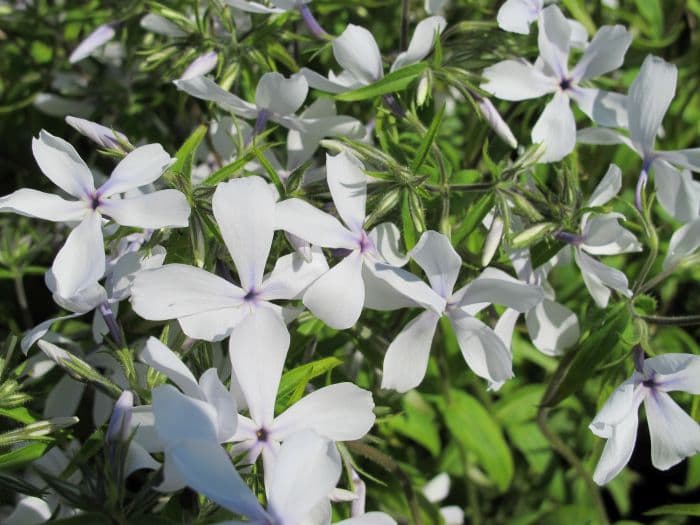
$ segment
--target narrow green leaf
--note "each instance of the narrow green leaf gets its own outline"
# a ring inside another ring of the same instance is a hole
[[[422,62],[410,65],[388,74],[385,77],[374,83],[357,89],[336,95],[336,100],[345,101],[359,101],[374,98],[389,93],[401,91],[407,87],[414,79],[424,72],[427,67],[426,63]]]
[[[169,171],[176,173],[186,189],[191,187],[191,173],[195,154],[197,149],[206,135],[208,126],[200,125],[195,130],[187,139],[180,148],[175,155],[176,161],[169,169]]]
[[[410,167],[412,172],[416,173],[425,160],[438,132],[445,110],[445,105],[443,105],[438,113],[433,119],[418,149]]]
[[[307,384],[313,379],[328,372],[344,362],[336,357],[328,357],[309,363],[300,366],[288,371],[282,376],[278,390],[277,403],[278,410],[283,410],[293,404],[295,395],[298,396],[300,391],[303,396],[303,392]]]
[[[644,513],[645,515],[650,516],[675,515],[690,516],[700,517],[700,504],[670,504],[657,507]]]
[[[0,470],[16,468],[32,462],[43,456],[50,444],[43,442],[33,442],[25,446],[0,455]]]
[[[466,215],[459,225],[452,231],[452,241],[455,246],[459,245],[466,237],[470,235],[494,206],[494,193],[487,193],[477,199],[469,208]]]

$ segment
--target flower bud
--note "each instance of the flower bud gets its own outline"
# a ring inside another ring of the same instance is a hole
[[[115,403],[106,434],[106,441],[110,443],[127,441],[131,422],[134,397],[131,391],[125,389]]]
[[[495,107],[489,99],[480,97],[475,97],[479,109],[482,116],[493,130],[506,144],[512,148],[516,148],[518,144],[516,139],[512,132]]]

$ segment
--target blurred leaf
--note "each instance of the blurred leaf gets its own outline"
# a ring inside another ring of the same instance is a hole
[[[313,379],[328,372],[344,362],[336,357],[328,357],[295,368],[285,373],[281,379],[277,397],[277,412],[283,411],[301,398],[308,383]]]
[[[675,515],[688,516],[700,517],[700,504],[672,504],[668,505],[665,505],[655,508],[644,513],[645,515],[650,516]]]
[[[440,439],[433,409],[422,397],[417,391],[413,390],[408,392],[402,399],[403,413],[391,417],[386,420],[386,425],[395,431],[415,441],[423,446],[435,457],[439,455],[441,447]]]
[[[41,457],[49,447],[49,443],[39,442],[35,442],[0,455],[0,469],[5,469],[16,468],[32,462]]]

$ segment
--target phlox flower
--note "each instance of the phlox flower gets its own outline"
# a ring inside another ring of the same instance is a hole
[[[607,306],[612,289],[627,297],[631,297],[631,291],[628,287],[628,281],[623,271],[607,266],[590,255],[613,255],[641,251],[642,247],[635,235],[621,226],[618,221],[625,218],[622,214],[614,212],[599,214],[588,212],[583,215],[580,226],[580,232],[577,236],[562,231],[556,235],[559,239],[570,243],[574,248],[574,259],[580,270],[586,286],[597,305],[602,308]],[[607,203],[619,193],[622,182],[620,168],[613,164],[594,191],[591,197],[587,202],[586,207],[599,207]]]
[[[375,288],[368,284],[378,279],[372,277],[375,262],[403,264],[397,252],[399,231],[394,225],[387,223],[381,224],[368,233],[364,228],[366,216],[367,179],[358,160],[346,153],[341,153],[335,156],[326,155],[327,181],[335,207],[343,222],[302,200],[295,198],[284,200],[277,204],[276,221],[277,227],[314,245],[337,249],[344,255],[343,260],[312,283],[303,295],[304,305],[315,315],[333,328],[344,329],[354,325],[361,313],[363,306],[373,307]]]
[[[35,158],[44,174],[63,190],[78,200],[67,200],[57,195],[26,188],[19,189],[9,195],[0,198],[0,210],[58,222],[78,223],[58,253],[46,277],[47,283],[56,296],[69,303],[75,298],[86,294],[101,295],[96,283],[105,273],[105,255],[102,228],[105,215],[120,225],[154,229],[158,228],[187,226],[190,210],[185,196],[177,190],[169,189],[121,198],[122,194],[155,181],[173,161],[158,143],[142,146],[129,153],[116,167],[107,181],[96,189],[91,171],[69,143],[42,130],[38,138],[33,139],[32,147]]]
[[[570,99],[574,100],[582,111],[594,121],[606,126],[627,126],[627,119],[623,95],[581,86],[583,82],[619,68],[632,39],[631,34],[622,26],[604,26],[596,34],[576,66],[570,70],[568,64],[572,33],[570,25],[556,5],[550,5],[542,11],[538,23],[539,27],[538,42],[540,56],[534,65],[524,60],[505,60],[485,69],[482,76],[486,79],[481,88],[501,99],[516,101],[531,99],[554,93],[554,97],[547,105],[532,130],[531,136],[533,143],[544,143],[546,149],[540,158],[540,162],[551,162],[560,160],[572,151],[576,143],[576,123],[570,107]]]
[[[120,132],[92,121],[72,116],[65,116],[66,123],[83,135],[89,138],[94,142],[106,149],[118,149],[126,152],[131,151],[133,147],[126,136]]]
[[[501,5],[497,14],[497,21],[500,28],[506,31],[527,35],[530,31],[530,27],[531,23],[538,19],[544,8],[544,0],[508,0]],[[584,26],[575,20],[567,19],[571,29],[571,44],[577,47],[585,47],[588,42],[588,34]]]
[[[700,184],[694,181],[690,171],[700,172],[700,148],[696,148],[668,151],[656,151],[655,146],[656,136],[660,133],[662,121],[675,95],[677,80],[677,67],[649,54],[644,61],[638,75],[630,87],[627,104],[629,113],[629,136],[614,130],[602,128],[589,128],[580,131],[578,137],[579,142],[590,144],[624,144],[637,153],[642,159],[642,168],[637,187],[636,205],[641,209],[642,190],[646,185],[649,173],[653,170],[657,196],[662,207],[677,220],[684,223],[694,220],[700,215]]]
[[[442,472],[423,485],[421,491],[428,501],[436,504],[441,502],[448,497],[450,489],[451,481],[447,473]],[[463,525],[464,521],[464,511],[459,506],[453,505],[440,507],[440,513],[444,521],[445,525]]]
[[[700,394],[700,357],[688,354],[671,353],[645,359],[640,349],[635,357],[635,373],[613,392],[595,417],[589,427],[594,434],[607,440],[606,444],[593,476],[594,481],[600,485],[607,483],[617,476],[629,461],[634,448],[638,426],[638,408],[644,402],[651,443],[651,459],[654,466],[661,470],[666,470],[688,457],[700,452],[700,426],[673,401],[668,392],[679,391]]]
[[[264,309],[272,309],[276,317],[264,316],[264,320],[278,318],[276,322],[283,323],[283,308],[271,302],[277,300],[291,300],[297,298],[311,282],[328,269],[324,256],[319,249],[312,250],[310,263],[296,253],[280,257],[269,274],[265,275],[265,266],[271,249],[277,214],[275,192],[261,177],[251,176],[232,180],[217,186],[212,201],[213,213],[238,274],[240,286],[199,268],[182,264],[167,264],[159,268],[139,273],[134,280],[131,300],[134,311],[143,318],[158,321],[177,319],[185,333],[190,337],[211,341],[225,339],[243,319]]]
[[[299,73],[308,81],[308,85],[321,91],[332,93],[340,93],[371,84],[384,77],[384,69],[381,54],[376,41],[368,30],[360,26],[349,24],[343,33],[332,41],[333,55],[343,69],[337,76],[331,70],[327,78],[307,68],[302,68]],[[441,34],[447,24],[442,16],[432,16],[423,20],[417,25],[407,50],[398,55],[391,67],[391,71],[419,62],[425,58],[432,50],[436,33]]]
[[[286,78],[279,73],[266,73],[260,79],[257,86],[255,96],[255,103],[250,103],[223,89],[212,80],[204,76],[175,80],[174,84],[181,90],[196,98],[213,102],[223,109],[245,119],[255,119],[254,135],[258,134],[264,130],[266,123],[270,120],[290,129],[303,129],[303,122],[294,115],[306,99],[308,91],[308,83],[303,77],[296,75],[290,78]]]
[[[473,315],[490,303],[504,304],[520,312],[527,312],[543,299],[542,289],[521,282],[494,268],[488,268],[477,278],[462,288],[454,292],[462,261],[445,235],[427,230],[410,253],[410,257],[423,269],[428,278],[429,286],[412,274],[400,269],[377,264],[377,275],[396,293],[404,297],[404,302],[391,297],[386,303],[394,302],[391,308],[408,306],[421,307],[426,310],[410,321],[391,343],[386,353],[383,366],[382,388],[390,388],[404,392],[419,385],[426,373],[431,345],[440,318],[445,315],[453,327],[460,348],[467,365],[479,376],[487,379],[493,385],[498,385],[512,377],[512,359],[509,351],[493,330]],[[387,300],[392,292],[387,290]]]

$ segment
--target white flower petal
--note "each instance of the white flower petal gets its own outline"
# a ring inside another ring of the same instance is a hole
[[[666,470],[683,460],[700,452],[700,425],[681,409],[666,392],[652,391],[645,399],[645,407],[649,429],[652,463],[657,469]]]
[[[386,311],[419,306],[439,312],[443,312],[446,300],[441,297],[429,286],[413,274],[402,269],[380,263],[364,263],[362,274],[365,285],[365,299],[364,306],[371,309]]]
[[[371,84],[383,77],[383,66],[380,52],[373,36],[368,30],[360,26],[349,24],[343,33],[332,41],[333,52],[337,61],[344,69],[349,71],[357,78],[366,84]]]
[[[104,24],[99,26],[84,39],[80,43],[69,56],[69,63],[73,64],[89,56],[97,49],[112,39],[116,33],[114,27],[109,24]]]
[[[137,148],[128,154],[115,168],[109,178],[99,189],[99,194],[103,197],[108,197],[119,193],[123,193],[151,183],[158,179],[163,173],[174,161],[160,144],[149,144]]]
[[[305,78],[300,75],[294,75],[288,79],[279,73],[273,72],[264,74],[259,81],[256,89],[255,98],[255,102],[258,109],[264,109],[279,115],[290,115],[295,113],[301,106],[306,98],[308,91],[308,84]]]
[[[577,132],[577,141],[582,144],[599,145],[612,145],[623,144],[635,151],[638,150],[629,138],[615,130],[604,128],[586,128]]]
[[[166,449],[184,440],[193,439],[199,439],[217,443],[217,417],[214,408],[203,401],[193,398],[181,393],[171,385],[162,385],[155,388],[152,393],[154,422],[156,430],[161,441],[166,445]]]
[[[509,307],[501,316],[494,327],[494,331],[509,350],[511,349],[512,339],[516,324],[521,314],[522,313]]]
[[[462,306],[483,303],[492,303],[505,305],[522,313],[529,310],[542,301],[544,294],[540,287],[521,282],[501,270],[494,268],[486,268],[479,276],[458,292],[462,296],[458,304]]]
[[[205,75],[210,72],[216,67],[218,60],[218,55],[215,51],[211,51],[200,55],[191,62],[181,76],[179,80],[185,80]]]
[[[342,152],[336,156],[326,155],[327,182],[336,208],[340,216],[351,231],[358,232],[362,230],[365,218],[365,212],[367,189],[367,179],[358,160],[346,153]]]
[[[665,392],[674,391],[682,391],[694,394],[700,394],[700,357],[692,354],[670,353],[653,357],[645,360],[644,363],[645,372],[647,368],[657,373],[654,378],[655,387],[660,390]]]
[[[135,312],[143,318],[151,320],[168,320],[205,312],[239,307],[245,294],[241,289],[222,278],[198,268],[180,264],[168,264],[158,268],[137,273],[132,286],[131,304]]]
[[[657,157],[664,159],[672,163],[680,166],[686,169],[696,172],[700,172],[700,148],[692,148],[690,149],[676,150],[670,151],[658,152],[656,153]]]
[[[638,425],[638,403],[637,406],[633,407],[626,417],[618,423],[610,428],[605,447],[596,467],[593,477],[594,481],[600,485],[606,484],[619,474],[628,462],[631,457],[635,444]],[[590,430],[593,430],[593,423]]]
[[[525,314],[526,325],[534,346],[543,353],[554,356],[559,355],[577,342],[580,335],[580,329],[576,314],[566,307],[552,300],[546,298],[533,309]]]
[[[141,360],[154,369],[162,373],[166,376],[186,394],[191,397],[198,399],[203,400],[202,392],[195,378],[190,370],[174,352],[155,337],[149,337],[142,351],[139,356]]]
[[[370,512],[362,515],[337,522],[335,525],[396,525],[396,521],[388,515],[382,512]]]
[[[22,352],[26,355],[31,347],[48,332],[53,324],[61,321],[75,318],[84,314],[83,312],[79,312],[68,315],[52,318],[42,322],[29,330],[22,336],[21,345]]]
[[[152,229],[157,229],[167,227],[187,227],[190,213],[190,208],[186,198],[180,191],[172,189],[166,189],[123,199],[113,198],[104,200],[97,210],[111,218],[120,225]]]
[[[244,118],[256,118],[257,114],[257,109],[254,104],[249,103],[230,93],[224,90],[213,81],[207,77],[202,76],[190,79],[173,81],[177,88],[196,98],[208,101],[214,102],[222,108]]]
[[[154,470],[159,469],[161,465],[141,446],[133,440],[129,444],[129,446],[125,460],[124,471],[124,476],[127,477],[134,472],[141,469]]]
[[[68,142],[45,131],[41,130],[38,138],[32,138],[32,149],[35,159],[41,170],[52,182],[72,196],[79,198],[84,198],[92,194],[95,188],[92,173],[73,147]]]
[[[188,440],[180,443],[170,449],[166,454],[171,460],[185,484],[194,490],[204,495],[219,505],[234,512],[248,517],[256,523],[269,523],[270,518],[260,505],[257,499],[235,469],[227,452],[214,442],[203,440]]]
[[[296,434],[285,441],[279,450],[270,480],[268,492],[269,511],[284,523],[298,523],[318,505],[326,499],[338,482],[342,469],[339,455],[333,443],[320,437],[312,431],[305,431]]]
[[[396,390],[400,392],[405,392],[418,386],[424,378],[427,368],[431,346],[437,325],[440,316],[431,311],[426,311],[416,317],[408,323],[392,342],[386,352],[383,365],[382,388]]]
[[[447,25],[445,19],[441,16],[433,16],[425,19],[418,23],[408,46],[407,50],[398,55],[391,67],[391,71],[422,61],[432,50],[436,36],[441,34]]]
[[[628,287],[628,281],[624,273],[619,270],[605,265],[591,257],[581,250],[577,249],[574,254],[576,262],[581,270],[582,276],[587,287],[597,305],[602,308],[606,308],[610,295],[610,289],[616,290],[624,296],[631,297],[631,291]]]
[[[485,69],[481,75],[487,80],[480,85],[481,89],[501,99],[515,101],[537,98],[549,93],[554,92],[557,88],[557,82],[543,73],[527,62],[514,60],[505,60]]]
[[[260,291],[260,298],[269,301],[277,299],[297,299],[311,283],[328,271],[329,267],[321,249],[316,246],[309,251],[311,256],[309,261],[305,260],[303,256],[298,253],[289,254],[278,258],[273,269],[263,282]]]
[[[55,282],[57,294],[63,297],[69,298],[101,279],[105,271],[105,257],[100,214],[94,212],[85,217],[82,221],[69,235],[65,243],[56,256],[51,269],[51,277]]]
[[[621,25],[605,26],[601,27],[585,50],[583,55],[572,72],[572,76],[578,81],[591,79],[617,69],[621,67],[624,61],[624,57],[632,41],[632,35]]]
[[[543,163],[559,161],[573,151],[577,140],[576,125],[568,96],[561,92],[557,92],[554,97],[546,106],[542,114],[532,129],[531,136],[533,143],[543,143],[546,148],[538,161]]]
[[[341,224],[337,219],[306,202],[299,199],[292,198],[277,203],[275,212],[276,228],[281,229],[313,244],[324,247],[354,249],[358,247],[359,241],[356,236]]]
[[[148,31],[158,34],[175,38],[179,38],[187,36],[187,33],[180,28],[180,27],[169,20],[159,15],[152,13],[147,13],[140,21],[140,26]]]
[[[629,127],[632,139],[645,153],[650,153],[653,148],[656,136],[661,126],[662,121],[675,94],[677,77],[677,66],[667,63],[662,59],[649,54],[644,61],[639,73],[630,87],[628,104],[629,116]]]
[[[571,40],[571,27],[567,20],[557,5],[550,5],[542,10],[538,23],[539,30],[538,37],[538,44],[541,57],[549,68],[560,80],[568,77],[568,60],[569,48]]]
[[[0,198],[0,211],[16,213],[25,216],[60,222],[79,221],[89,210],[84,201],[69,201],[55,195],[28,188],[23,188]]]
[[[266,182],[258,176],[251,176],[232,180],[218,185],[212,200],[213,212],[227,247],[234,261],[243,289],[247,292],[258,290],[261,286],[266,262],[269,254],[275,227],[275,199]]]
[[[326,92],[335,94],[340,93],[359,86],[359,84],[349,86],[344,83],[329,79],[310,69],[303,67],[298,74],[304,77],[310,87]]]
[[[571,98],[575,100],[580,109],[595,122],[602,126],[624,128],[628,127],[627,101],[627,97],[621,94],[594,88],[587,88],[577,87],[569,91]]]
[[[246,400],[251,417],[257,425],[269,428],[273,421],[275,401],[284,363],[286,357],[290,339],[288,331],[281,318],[268,308],[258,308],[254,313],[246,317],[233,331],[229,343],[229,354],[235,376]]]
[[[369,232],[368,235],[379,253],[386,262],[391,266],[400,267],[405,265],[409,259],[408,255],[402,253],[400,237],[401,233],[398,227],[394,224],[390,222],[385,222],[378,225]]]
[[[682,259],[691,254],[700,246],[700,218],[686,224],[674,232],[670,240],[666,259],[664,260],[663,267],[664,270],[669,270],[679,263]]]
[[[497,21],[500,28],[506,31],[527,35],[530,31],[530,24],[536,20],[543,7],[543,0],[507,0],[500,8],[497,14]]]
[[[315,316],[322,320],[329,326],[336,329],[345,329],[354,325],[362,312],[365,296],[365,285],[362,278],[363,255],[357,250],[352,252],[339,263],[319,278],[308,288],[303,297],[303,303]]]
[[[512,356],[501,340],[492,329],[474,317],[466,315],[459,311],[452,311],[447,314],[454,329],[455,334],[463,356],[470,369],[479,376],[488,380],[492,383],[501,383],[513,377],[512,366]]]
[[[269,7],[257,2],[253,2],[242,0],[225,0],[225,3],[236,9],[243,11],[252,13],[265,14],[269,14],[280,13],[284,12],[284,9]]]
[[[619,213],[606,213],[608,214],[595,215],[591,216],[586,222],[586,233],[584,242],[581,246],[586,252],[595,255],[612,255],[624,253],[642,251],[642,246],[633,233],[627,230],[618,223],[621,217]]]
[[[598,183],[587,203],[587,207],[598,207],[608,203],[611,200],[619,193],[622,183],[622,174],[620,169],[616,164],[611,164],[603,179]]]
[[[424,271],[432,287],[441,297],[446,298],[451,295],[458,276],[462,261],[446,236],[431,230],[423,233],[419,241],[411,251],[409,255]]]
[[[36,497],[28,496],[21,496],[12,512],[3,519],[3,525],[38,525],[48,522],[53,514],[52,509],[48,502]]]
[[[247,316],[251,314],[251,308],[245,304],[237,306],[205,311],[205,312],[179,317],[178,321],[184,333],[190,337],[207,341],[220,341],[228,337],[233,329]]]
[[[442,472],[436,476],[425,484],[421,490],[421,491],[427,500],[433,503],[438,503],[446,499],[449,494],[451,482],[448,473]]]
[[[686,170],[679,170],[664,160],[657,159],[652,164],[654,175],[654,182],[659,202],[664,209],[677,220],[684,223],[694,220],[698,217],[700,210],[700,196],[691,173]]]
[[[218,376],[218,372],[216,368],[210,368],[201,375],[199,382],[199,388],[207,403],[213,407],[217,416],[217,433],[219,442],[226,442],[231,440],[235,434],[237,429],[237,406],[233,394],[223,384]]]
[[[276,440],[283,441],[290,436],[302,430],[311,429],[320,436],[335,441],[347,441],[360,439],[370,430],[375,420],[375,416],[373,412],[374,404],[371,393],[349,382],[344,382],[327,386],[314,391],[294,404],[275,419],[272,430]]]

